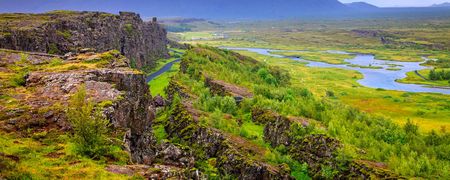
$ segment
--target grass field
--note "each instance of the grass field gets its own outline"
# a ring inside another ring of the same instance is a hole
[[[276,54],[284,56],[295,57],[299,57],[306,60],[313,61],[323,62],[331,64],[347,64],[343,61],[347,59],[352,59],[356,56],[355,55],[345,54],[338,54],[323,52],[319,51],[315,51],[295,52],[287,52],[279,51],[271,53]]]
[[[450,82],[447,80],[437,80],[433,81],[424,79],[416,74],[415,72],[408,72],[406,77],[397,81],[397,82],[413,84],[422,84],[426,85],[435,86],[450,87]],[[418,71],[418,73],[427,78],[430,72],[430,69],[426,69]],[[450,68],[445,68],[446,71],[450,70]],[[440,71],[442,69],[436,69]]]
[[[192,32],[176,33],[180,39],[185,41],[196,40],[208,40],[222,38],[224,37],[218,33],[210,31],[201,31],[199,32]]]

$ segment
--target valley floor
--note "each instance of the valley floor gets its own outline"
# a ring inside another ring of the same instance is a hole
[[[301,63],[286,59],[264,56],[254,53],[243,51],[239,52],[272,65],[280,66],[285,70],[290,72],[293,77],[292,83],[298,87],[306,87],[310,89],[318,96],[325,96],[327,91],[332,91],[335,96],[335,100],[343,102],[366,112],[390,118],[399,124],[404,124],[409,120],[419,125],[420,129],[424,131],[436,130],[444,132],[450,130],[450,95],[430,93],[415,93],[369,88],[360,85],[357,81],[363,78],[361,74],[356,71],[332,68],[322,68],[308,67]],[[342,64],[344,59],[353,58],[349,55],[331,56],[325,53],[318,53],[318,51],[337,50],[359,53],[374,54],[376,59],[409,62],[419,62],[424,61],[423,57],[434,58],[446,60],[450,58],[450,53],[444,50],[440,51],[408,47],[400,49],[381,45],[377,37],[369,37],[359,36],[350,30],[336,28],[339,30],[319,30],[312,28],[301,32],[282,32],[283,28],[276,26],[269,30],[265,28],[266,24],[261,28],[255,28],[250,31],[237,31],[236,29],[246,29],[237,25],[222,32],[228,32],[229,38],[219,39],[193,39],[183,42],[193,44],[202,44],[219,47],[248,47],[290,50],[305,50],[309,52],[286,52],[280,54],[290,56],[300,56],[308,60],[337,64]],[[419,77],[414,71],[408,73],[406,78],[397,80],[397,82],[435,86],[448,87],[448,81],[428,81]],[[403,29],[390,27],[385,31],[393,33],[397,31],[406,32],[416,32],[421,30],[415,29]],[[421,37],[435,35],[440,32],[430,32],[421,34]],[[422,70],[418,72],[428,77],[429,70]],[[394,67],[389,69],[393,71],[398,70]],[[283,29],[294,28],[289,26]],[[427,39],[432,43],[432,39]],[[195,33],[198,35],[203,33]]]

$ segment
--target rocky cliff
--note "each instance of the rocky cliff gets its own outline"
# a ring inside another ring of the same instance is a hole
[[[37,52],[42,52],[62,55],[69,52],[78,52],[82,49],[87,48],[93,48],[98,52],[102,52],[114,49],[118,50],[125,56],[131,60],[131,65],[140,68],[153,65],[155,60],[168,56],[166,32],[154,19],[152,22],[144,22],[137,13],[122,12],[118,15],[96,12],[55,11],[43,14],[4,14],[0,15],[0,48]]]
[[[154,118],[154,111],[153,104],[148,87],[145,83],[145,75],[128,68],[126,64],[127,60],[116,51],[112,51],[101,54],[80,54],[65,62],[60,61],[61,65],[48,65],[59,58],[43,54],[41,55],[3,51],[0,54],[1,61],[8,59],[8,63],[13,64],[24,63],[19,65],[31,71],[24,75],[23,91],[19,92],[14,91],[16,85],[8,85],[6,81],[2,81],[1,95],[13,97],[18,104],[15,108],[1,108],[0,113],[8,115],[2,118],[3,128],[9,131],[23,131],[29,128],[37,130],[41,129],[56,128],[64,131],[70,129],[65,116],[64,109],[55,106],[66,106],[69,98],[81,85],[85,85],[88,93],[92,100],[97,103],[106,102],[112,102],[104,106],[106,115],[116,129],[127,131],[124,144],[131,154],[132,162],[143,163],[149,163],[155,155],[154,148],[154,140],[151,129],[151,123]],[[0,70],[7,77],[24,70],[10,65]],[[88,62],[91,64],[85,64],[87,60],[92,59],[97,56],[97,62]],[[28,65],[33,60],[40,65]],[[95,66],[88,67],[94,63]]]

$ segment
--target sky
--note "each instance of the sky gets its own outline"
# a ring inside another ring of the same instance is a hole
[[[338,0],[344,3],[355,2],[359,2],[363,1],[380,7],[418,7],[429,6],[434,4],[438,4],[446,2],[450,2],[450,0]]]

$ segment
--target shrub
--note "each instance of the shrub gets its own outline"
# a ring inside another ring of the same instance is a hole
[[[51,59],[51,60],[49,64],[49,66],[54,67],[54,66],[58,66],[63,64],[63,60],[59,58],[55,58]]]
[[[137,67],[136,61],[133,57],[130,61],[130,68],[136,69]]]
[[[68,40],[72,37],[72,33],[70,31],[66,30],[67,31],[56,31],[57,35],[61,36],[62,37],[67,40]]]
[[[407,123],[404,125],[404,129],[406,133],[413,134],[415,135],[418,134],[418,127],[417,125],[412,123],[412,121],[408,119]]]
[[[215,111],[217,109],[224,113],[236,115],[238,108],[235,101],[233,97],[225,96],[226,97],[216,96],[212,97],[206,96],[202,96],[200,101],[201,101],[204,110],[211,112]]]
[[[12,76],[10,80],[10,86],[14,87],[25,86],[26,84],[26,76],[27,72],[21,72],[23,73],[18,73]]]
[[[328,90],[327,92],[326,90],[326,96],[329,97],[335,97],[335,95],[333,91]]]
[[[131,24],[125,24],[124,26],[124,30],[130,35],[133,33],[134,29],[133,25]]]
[[[50,45],[49,43],[48,50],[48,54],[60,54],[60,51],[57,45],[58,44],[52,43]]]
[[[67,115],[68,119],[71,124],[74,131],[73,140],[76,146],[76,151],[80,154],[96,159],[104,155],[108,152],[107,137],[109,122],[108,120],[104,118],[101,110],[95,108],[93,103],[86,98],[86,91],[85,86],[81,86],[78,92],[74,94],[71,98],[69,107],[67,111]]]

